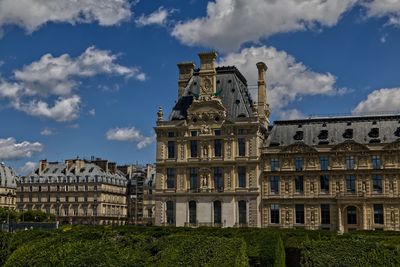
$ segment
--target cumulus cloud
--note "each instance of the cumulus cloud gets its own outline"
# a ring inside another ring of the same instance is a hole
[[[244,75],[247,79],[249,85],[257,84],[257,73],[256,63],[262,61],[266,63],[268,67],[267,75],[268,97],[268,101],[271,107],[276,110],[281,110],[285,108],[292,102],[304,96],[321,95],[335,95],[344,93],[346,89],[340,89],[335,87],[336,77],[329,73],[319,73],[310,69],[301,62],[297,62],[295,58],[283,51],[279,51],[272,47],[261,46],[263,47],[252,47],[244,49],[237,53],[230,53],[223,57],[219,63],[221,65],[235,65]]]
[[[15,70],[10,80],[6,80],[0,77],[0,98],[4,98],[9,99],[15,109],[23,111],[31,115],[52,119],[62,122],[76,119],[79,115],[79,110],[81,101],[80,97],[77,93],[78,86],[82,80],[99,75],[114,75],[121,76],[125,78],[132,78],[142,81],[146,80],[146,74],[141,71],[139,67],[129,67],[121,65],[117,63],[118,55],[114,54],[107,50],[101,50],[91,46],[85,50],[82,54],[74,58],[67,54],[56,57],[50,54],[43,55],[39,60],[26,65],[21,69]],[[53,103],[49,103],[48,97],[56,98]]]
[[[19,170],[18,170],[20,175],[28,175],[28,174],[33,172],[37,167],[37,163],[30,161],[29,161],[24,164],[24,165],[19,168]]]
[[[352,111],[353,114],[367,113],[374,112],[400,112],[400,88],[385,88],[383,89],[375,90],[368,95],[366,99],[360,102]]]
[[[132,142],[136,143],[136,147],[139,149],[143,149],[144,148],[150,144],[155,140],[154,136],[145,136],[138,130],[134,127],[118,128],[119,127],[108,130],[106,134],[106,138],[109,140],[120,141],[125,141]]]
[[[48,22],[60,23],[61,22],[73,24],[84,23],[91,23],[96,22],[100,25],[105,26],[110,26],[118,24],[130,18],[132,14],[130,0],[54,0],[50,1],[36,0],[0,0],[0,30],[6,25],[11,24],[16,25],[24,29],[29,33],[33,32]]]
[[[81,100],[78,95],[74,95],[66,98],[61,97],[56,100],[52,106],[51,106],[46,102],[39,100],[33,100],[27,103],[19,102],[14,102],[14,107],[18,110],[23,111],[30,115],[54,120],[59,122],[63,122],[70,121],[75,119],[79,116],[79,112]]]
[[[33,142],[24,141],[20,143],[17,143],[15,138],[11,137],[4,139],[0,138],[0,159],[3,160],[17,160],[22,158],[31,157],[34,153],[41,152],[43,148],[43,146],[41,143],[37,142],[31,143]]]
[[[287,120],[292,120],[304,118],[306,117],[303,113],[296,109],[289,109],[287,110],[280,110],[277,115],[278,115],[280,119]]]
[[[155,11],[148,15],[142,15],[137,19],[135,21],[137,26],[142,27],[142,26],[155,25],[165,25],[167,22],[168,16],[174,11],[172,10],[168,10],[161,6],[158,10]]]
[[[396,0],[371,0],[373,1],[368,1],[363,4],[366,8],[368,17],[388,17],[388,21],[387,24],[396,26],[400,26],[400,1]]]
[[[278,33],[303,30],[314,27],[315,25],[328,26],[334,26],[338,21],[344,12],[348,11],[357,1],[357,0],[273,0],[216,0],[208,2],[206,16],[178,23],[172,31],[172,35],[185,44],[192,45],[202,45],[219,49],[224,51],[237,49],[242,44],[249,41],[256,42],[263,38]]]

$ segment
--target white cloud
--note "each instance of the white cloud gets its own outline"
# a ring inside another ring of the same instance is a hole
[[[94,110],[96,109],[93,109],[89,110],[89,115],[94,116],[95,116],[96,111]]]
[[[108,130],[106,134],[106,138],[109,140],[120,141],[124,141],[135,142],[138,149],[143,149],[154,141],[154,137],[151,137],[145,136],[138,130],[134,127],[118,128],[119,127]]]
[[[137,19],[135,21],[137,26],[142,27],[142,26],[155,25],[165,25],[167,22],[168,16],[174,11],[172,10],[168,10],[161,6],[159,9],[146,16],[147,15],[142,15]]]
[[[400,1],[398,0],[373,0],[371,1],[366,1],[364,4],[367,10],[367,16],[370,17],[387,17],[389,18],[387,24],[391,25],[400,26]]]
[[[335,87],[336,77],[329,73],[320,73],[313,71],[290,55],[283,51],[279,51],[272,47],[261,46],[263,47],[252,47],[241,50],[239,53],[231,53],[220,59],[219,65],[234,65],[243,73],[247,80],[249,85],[257,84],[257,73],[256,63],[262,61],[266,63],[268,67],[267,76],[267,84],[268,88],[267,93],[269,105],[276,111],[287,107],[289,103],[299,99],[303,96],[322,95],[334,95],[344,93],[345,89],[339,89]]]
[[[2,139],[0,137],[0,159],[3,160],[15,160],[23,158],[30,157],[35,153],[37,152],[41,152],[43,148],[43,146],[41,143],[37,142],[32,143],[27,141],[24,141],[20,143],[16,143],[16,139],[12,137],[8,137],[10,138]]]
[[[400,112],[400,88],[385,88],[383,89],[375,90],[368,95],[366,99],[362,101],[353,109],[352,113],[355,114],[375,112]]]
[[[78,86],[83,79],[99,75],[117,75],[126,78],[132,78],[142,81],[146,80],[146,74],[142,72],[139,67],[128,67],[115,63],[119,56],[107,50],[101,50],[91,46],[85,50],[82,54],[75,58],[67,54],[55,57],[50,54],[43,55],[39,60],[24,66],[22,69],[14,71],[14,74],[10,81],[5,80],[0,77],[0,98],[6,98],[10,100],[14,108],[25,112],[31,115],[53,119],[57,121],[69,121],[75,119],[79,116],[79,108],[81,100],[77,92]],[[58,97],[56,101],[51,105],[47,99],[49,96]]]
[[[109,75],[118,75],[128,78],[132,77],[143,82],[147,76],[137,67],[128,67],[115,63],[118,57],[107,50],[101,50],[91,46],[84,51],[81,55],[75,58],[71,58],[69,54],[64,54],[58,57],[54,57],[50,54],[45,54],[37,61],[25,66],[21,69],[14,72],[15,80],[19,81],[24,87],[25,92],[30,95],[39,94],[46,95],[51,94],[60,96],[65,95],[69,95],[78,83],[76,79],[81,78],[87,78],[102,74]]]
[[[33,172],[37,167],[37,163],[30,161],[29,161],[24,164],[24,165],[19,168],[19,174],[22,175],[28,175],[28,174]]]
[[[243,43],[251,41],[258,42],[261,38],[270,36],[277,33],[303,30],[314,27],[315,25],[328,26],[334,26],[338,21],[344,12],[349,10],[358,0],[256,0],[248,1],[246,0],[217,0],[208,2],[207,9],[207,16],[178,23],[172,31],[172,35],[185,44],[192,45],[201,45],[216,48],[225,51],[238,49]]]
[[[59,97],[54,103],[52,107],[46,102],[39,100],[33,100],[29,102],[25,103],[19,102],[14,102],[14,108],[18,110],[23,111],[30,115],[54,120],[59,122],[63,122],[70,121],[76,119],[79,115],[80,104],[81,100],[78,95],[73,95],[70,97],[65,98]]]
[[[39,133],[43,136],[49,136],[53,134],[53,130],[50,128],[46,127]]]
[[[0,31],[6,24],[13,24],[25,29],[29,34],[50,21],[57,23],[64,22],[72,24],[83,23],[91,23],[96,22],[100,25],[105,26],[109,26],[118,24],[130,18],[132,14],[131,9],[131,5],[128,0],[53,0],[49,1],[43,0],[0,0]]]
[[[281,110],[276,114],[278,115],[280,119],[287,120],[293,120],[298,119],[305,118],[305,116],[303,113],[296,109],[290,109],[286,110]]]

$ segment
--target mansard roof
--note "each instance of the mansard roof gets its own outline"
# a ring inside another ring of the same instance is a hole
[[[228,118],[233,119],[240,117],[249,117],[253,116],[253,101],[248,90],[247,81],[235,66],[229,66],[227,67],[216,67],[216,78],[217,82],[216,87],[216,94],[221,100],[227,112]],[[195,70],[186,87],[182,96],[178,98],[177,102],[173,108],[169,118],[171,120],[182,120],[187,118],[187,111],[194,99],[199,93],[200,78],[199,77],[199,69]]]
[[[321,146],[326,145],[335,146],[339,144],[351,141],[362,145],[375,144],[386,144],[394,142],[400,138],[400,115],[371,115],[367,116],[353,116],[331,117],[302,119],[296,120],[275,121],[273,127],[270,128],[270,134],[265,144],[268,147],[283,147],[288,146],[297,142],[303,142],[307,145],[312,146]]]
[[[3,163],[0,163],[0,187],[12,188],[16,188],[16,183],[17,177],[13,169],[7,166]]]

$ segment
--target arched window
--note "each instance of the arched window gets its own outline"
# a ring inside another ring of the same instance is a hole
[[[171,201],[167,201],[166,204],[166,214],[167,224],[174,224],[174,203]]]
[[[194,201],[190,201],[189,204],[189,223],[192,224],[196,224],[197,220],[197,219],[196,202]]]
[[[246,201],[242,200],[238,202],[239,216],[239,224],[246,224],[247,222],[247,212]]]
[[[222,216],[221,201],[215,201],[213,202],[214,214],[214,224],[222,224]]]
[[[356,207],[352,206],[348,206],[350,207],[347,207],[347,224],[357,224],[357,211]]]

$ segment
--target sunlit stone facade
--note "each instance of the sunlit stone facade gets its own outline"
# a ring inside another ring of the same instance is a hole
[[[74,159],[72,160],[66,160],[65,163],[40,161],[39,166],[34,172],[20,179],[17,188],[17,209],[21,210],[39,210],[56,215],[57,220],[62,224],[125,224],[127,220],[127,209],[126,196],[127,180],[122,172],[118,171],[116,164],[105,160],[98,159],[88,160]]]
[[[400,230],[399,218],[400,198],[399,184],[400,180],[400,116],[364,116],[355,117],[324,118],[275,122],[263,150],[262,211],[262,227],[273,227],[319,229],[329,229],[344,232],[354,230]]]
[[[269,127],[270,112],[267,100],[266,79],[266,64],[257,63],[258,74],[257,101],[252,101],[246,80],[235,67],[215,67],[216,53],[201,53],[199,70],[190,62],[179,63],[178,99],[168,119],[164,120],[163,109],[159,110],[156,128],[157,140],[156,169],[157,177],[155,198],[156,202],[156,214],[155,221],[157,225],[237,227],[243,226],[318,229],[326,229],[342,232],[354,230],[400,230],[400,115],[384,115],[320,117],[297,120],[276,121]]]
[[[156,202],[156,216],[155,221],[157,225],[238,227],[242,226],[261,227],[261,219],[259,210],[261,198],[260,170],[261,148],[266,135],[269,111],[266,99],[265,80],[266,67],[264,63],[258,63],[259,81],[259,103],[253,103],[249,93],[246,80],[235,67],[215,67],[216,53],[199,53],[201,68],[196,70],[193,63],[189,62],[179,64],[178,100],[168,120],[163,120],[163,110],[159,110],[156,130],[157,138],[157,146],[156,167],[157,177],[155,198]],[[255,65],[254,71],[258,71]]]
[[[16,206],[16,185],[18,177],[16,175],[13,169],[7,166],[3,163],[0,163],[0,207],[3,208],[9,208],[14,209]]]

